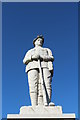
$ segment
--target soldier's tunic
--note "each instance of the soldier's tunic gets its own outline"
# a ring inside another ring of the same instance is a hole
[[[43,100],[42,101],[44,95],[44,99],[46,99],[46,96],[48,100],[47,99],[48,105],[51,99],[51,84],[52,78],[51,71],[53,71],[53,65],[51,59],[53,59],[52,53],[50,49],[46,48],[43,48],[39,46],[37,47],[36,47],[28,51],[25,56],[23,62],[26,63],[26,70],[25,70],[28,74],[28,80],[29,84],[30,94],[32,105],[34,105],[45,104]],[[45,95],[42,89],[41,84],[40,75],[38,61],[36,60],[32,60],[32,56],[35,54],[39,54],[40,56],[44,56],[45,60],[41,61],[41,67],[43,75],[44,83],[47,97],[46,95],[45,97]],[[34,99],[36,100],[33,100]]]

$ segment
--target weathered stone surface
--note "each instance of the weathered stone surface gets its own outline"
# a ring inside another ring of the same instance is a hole
[[[45,106],[47,107],[43,106],[39,106],[31,107],[33,106],[26,107],[28,106],[24,106],[20,108],[20,114],[62,114],[62,107],[60,106]]]
[[[31,119],[35,118],[39,119],[37,118],[50,118],[48,119],[53,118],[70,118],[74,119],[75,118],[75,114],[74,113],[72,114],[66,114],[62,113],[62,107],[60,106],[46,106],[48,107],[42,106],[38,106],[34,107],[30,106],[24,106],[20,108],[20,114],[9,114],[8,113],[7,118],[27,118],[25,119],[31,118]]]

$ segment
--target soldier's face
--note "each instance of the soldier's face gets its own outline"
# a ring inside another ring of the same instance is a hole
[[[43,45],[42,38],[38,38],[35,42],[35,46],[42,46]]]

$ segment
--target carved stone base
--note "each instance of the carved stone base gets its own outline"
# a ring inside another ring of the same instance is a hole
[[[45,106],[47,107],[43,106],[35,106],[37,107],[28,106],[30,107],[24,106],[20,108],[20,114],[57,114],[55,113],[60,114],[62,114],[62,107],[60,106]]]
[[[31,118],[31,119],[35,118],[39,119],[40,118],[50,118],[48,119],[53,118],[68,118],[66,119],[70,118],[68,119],[72,118],[72,120],[75,119],[75,114],[63,114],[62,111],[62,107],[60,106],[45,106],[47,107],[43,106],[38,106],[34,107],[30,106],[24,106],[20,108],[20,114],[9,114],[7,115],[7,119],[14,118],[19,118],[17,119],[22,118],[27,118],[25,119]]]

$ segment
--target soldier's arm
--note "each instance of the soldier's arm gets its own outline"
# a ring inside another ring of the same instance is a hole
[[[48,57],[52,60],[50,61],[54,61],[54,56],[53,58],[52,52],[49,48],[48,51],[49,56]]]
[[[51,73],[51,76],[53,76],[54,69],[53,68],[53,64],[52,63],[54,61],[54,58],[50,49],[48,49],[48,53],[50,58],[52,59],[52,62],[50,61],[49,63],[48,61],[48,66]]]
[[[52,61],[53,63],[54,59],[54,58],[50,49],[47,48],[46,51],[47,49],[48,55],[44,56],[43,55],[43,60],[46,61]]]
[[[26,54],[23,60],[24,65],[25,64],[29,64],[27,63],[31,62],[31,58],[32,54],[31,56],[32,50],[29,50]]]

